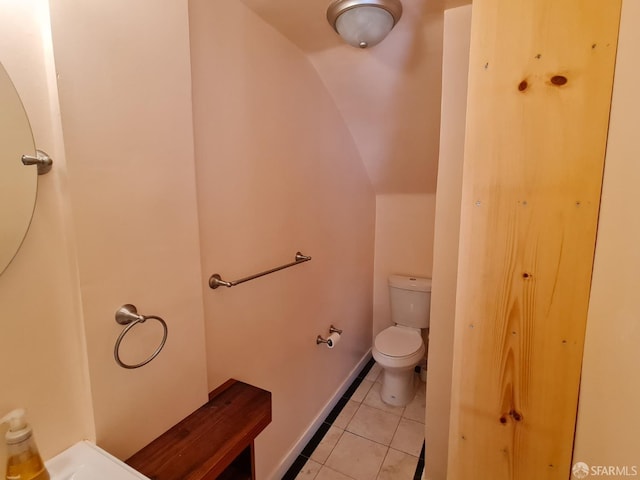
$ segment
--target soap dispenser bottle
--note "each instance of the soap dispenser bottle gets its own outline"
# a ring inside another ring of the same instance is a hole
[[[7,447],[7,459],[6,480],[50,480],[50,476],[46,469],[36,446],[31,427],[25,421],[25,409],[17,409],[10,412],[0,420],[0,423],[7,423],[9,428],[5,436]]]

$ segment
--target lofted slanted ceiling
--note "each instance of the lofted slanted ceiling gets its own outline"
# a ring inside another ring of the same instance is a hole
[[[350,130],[377,194],[400,193],[435,193],[439,141],[443,15],[445,9],[467,4],[470,0],[402,0],[404,12],[400,21],[386,39],[377,46],[363,50],[346,45],[326,22],[326,10],[331,0],[240,0],[249,8],[298,47],[315,67],[335,101]]]

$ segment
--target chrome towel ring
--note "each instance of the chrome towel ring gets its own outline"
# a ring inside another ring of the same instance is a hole
[[[128,369],[135,369],[144,366],[155,358],[160,352],[164,346],[168,335],[168,328],[166,323],[160,316],[145,316],[137,313],[137,308],[131,304],[125,304],[118,309],[115,314],[116,323],[126,326],[117,338],[114,349],[114,357],[117,364],[123,368]],[[145,321],[151,319],[158,321],[163,326],[163,337],[159,346],[147,359],[137,364],[129,364],[125,363],[120,359],[119,352],[120,344],[125,336],[136,324],[145,322]]]

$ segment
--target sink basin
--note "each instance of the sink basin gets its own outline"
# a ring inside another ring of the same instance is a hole
[[[45,463],[46,467],[50,474],[51,480],[149,480],[148,478],[92,443],[87,441],[80,441]]]

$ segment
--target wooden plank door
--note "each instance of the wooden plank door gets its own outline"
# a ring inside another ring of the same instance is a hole
[[[570,478],[571,457],[607,132],[621,2],[617,0],[475,0],[473,10],[456,316],[448,480],[537,480]]]

